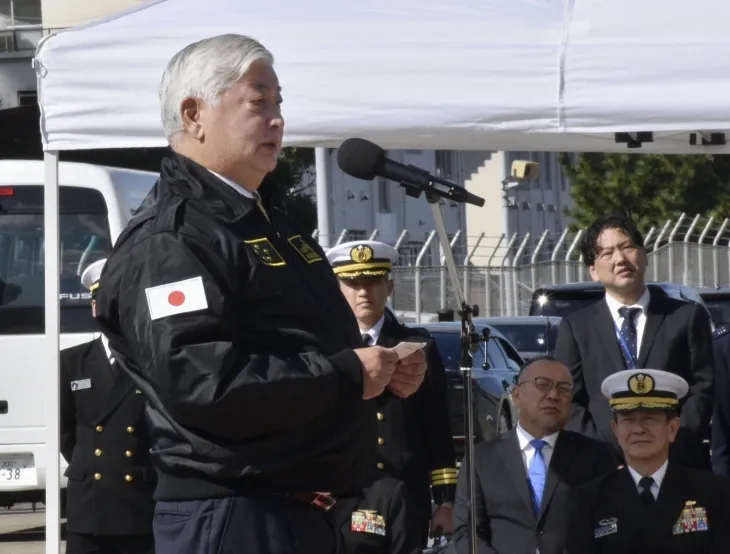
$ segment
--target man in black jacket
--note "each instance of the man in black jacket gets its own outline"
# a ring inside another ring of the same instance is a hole
[[[94,340],[61,351],[61,452],[69,464],[65,474],[68,479],[67,492],[67,554],[151,554],[155,551],[152,529],[156,475],[149,461],[149,437],[145,427],[145,399],[130,377],[116,367],[104,334]],[[81,276],[82,285],[92,292],[92,312],[96,314],[94,298],[98,290],[98,282],[105,260],[99,260],[88,266]]]
[[[427,342],[428,374],[417,394],[405,399],[388,389],[376,398],[378,430],[376,461],[374,461],[375,481],[381,475],[390,475],[404,482],[411,509],[419,523],[418,528],[411,531],[420,537],[421,545],[425,547],[429,536],[450,535],[452,528],[452,511],[457,474],[448,408],[446,374],[438,349],[427,331],[403,326],[386,307],[387,299],[393,293],[392,268],[398,256],[396,249],[382,242],[365,240],[345,243],[328,250],[327,256],[340,282],[341,289],[357,319],[364,343],[391,348],[402,342]],[[432,516],[432,500],[437,507]]]
[[[363,348],[357,326],[322,250],[279,210],[262,204],[258,189],[265,175],[275,169],[282,143],[281,91],[269,51],[253,39],[237,35],[222,35],[191,44],[175,55],[164,72],[160,89],[163,126],[173,151],[163,160],[160,179],[116,243],[101,278],[97,315],[117,360],[147,397],[153,461],[159,473],[154,528],[157,554],[186,554],[240,550],[250,554],[293,552],[324,554],[336,551],[336,538],[329,511],[339,494],[358,494],[373,463],[376,433],[373,407],[367,402],[388,387],[407,397],[419,388],[426,368],[422,352],[404,359],[382,347]]]
[[[671,458],[684,465],[710,471],[710,453],[702,441],[708,436],[713,400],[714,364],[709,315],[702,306],[649,291],[645,283],[645,273],[648,261],[641,234],[630,219],[623,217],[598,218],[587,230],[582,247],[583,259],[593,279],[603,284],[606,290],[606,299],[563,317],[558,333],[555,356],[571,370],[575,387],[570,428],[606,442],[620,455],[620,450],[610,427],[612,415],[600,392],[601,384],[606,377],[620,370],[657,367],[681,376],[689,383],[690,389],[679,409],[681,425],[677,438],[671,449]]]

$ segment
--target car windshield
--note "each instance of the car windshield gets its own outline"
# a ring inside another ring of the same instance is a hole
[[[542,322],[538,324],[533,323],[527,324],[513,324],[491,323],[492,326],[498,329],[515,348],[519,352],[540,352],[545,354],[554,353],[557,336],[558,325],[552,325],[548,326],[546,322]]]

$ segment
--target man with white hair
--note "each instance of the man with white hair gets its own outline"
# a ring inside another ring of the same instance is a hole
[[[159,474],[154,530],[157,554],[194,554],[213,552],[326,554],[337,551],[331,508],[340,496],[359,492],[375,455],[377,425],[371,400],[388,388],[404,398],[418,390],[425,372],[424,354],[416,353],[404,359],[383,347],[362,348],[358,325],[340,291],[323,251],[278,209],[264,203],[258,191],[264,176],[275,168],[282,144],[281,91],[270,52],[252,38],[223,34],[187,46],[171,59],[161,80],[160,95],[163,125],[172,150],[163,161],[160,179],[115,245],[101,278],[98,317],[120,366],[130,374],[148,399],[153,461]]]

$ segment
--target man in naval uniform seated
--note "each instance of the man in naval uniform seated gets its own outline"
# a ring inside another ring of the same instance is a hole
[[[613,412],[611,427],[625,456],[626,466],[584,485],[576,490],[571,504],[570,529],[567,549],[569,554],[725,554],[730,551],[730,482],[724,477],[685,467],[669,460],[669,446],[676,438],[680,423],[677,407],[690,388],[680,375],[663,371],[646,369],[631,369],[612,374],[602,382],[601,393],[608,398]]]
[[[67,492],[67,554],[154,554],[154,543],[152,528],[154,509],[153,493],[157,477],[148,459],[150,445],[145,425],[145,398],[125,373],[117,370],[104,335],[95,340],[61,351],[61,452],[69,464],[65,474],[68,479]],[[98,282],[105,260],[99,260],[88,267],[81,276],[82,285],[92,293],[91,310],[96,318],[95,298]]]
[[[403,482],[411,535],[415,535],[421,548],[426,548],[428,538],[452,534],[452,511],[457,479],[457,475],[447,396],[447,379],[441,357],[432,338],[426,330],[406,327],[400,323],[386,305],[393,292],[392,268],[399,255],[395,248],[382,242],[365,240],[344,243],[329,250],[326,255],[340,283],[340,288],[353,311],[359,324],[365,346],[374,345],[391,348],[402,342],[426,342],[427,374],[418,391],[408,398],[400,398],[389,389],[373,400],[373,415],[378,421],[378,442],[376,458],[373,462],[375,488],[387,495],[387,488],[377,485],[378,476],[389,476]],[[348,511],[341,506],[340,513]],[[432,514],[433,503],[437,507]]]

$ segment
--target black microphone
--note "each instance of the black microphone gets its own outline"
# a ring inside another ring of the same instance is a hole
[[[431,175],[426,171],[415,166],[402,164],[387,158],[383,149],[370,141],[358,138],[351,138],[344,141],[338,151],[337,161],[340,168],[349,175],[362,180],[373,180],[376,176],[386,178],[399,183],[406,188],[408,195],[418,198],[423,191],[428,195],[440,196],[458,202],[464,202],[481,207],[486,203],[483,199],[452,183]]]

